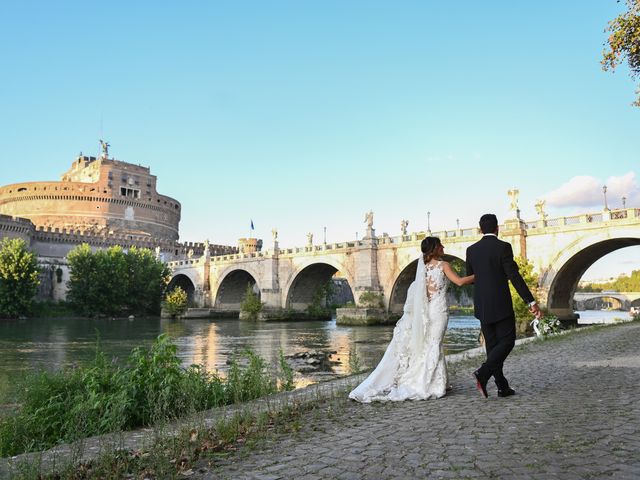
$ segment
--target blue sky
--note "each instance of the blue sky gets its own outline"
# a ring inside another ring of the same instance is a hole
[[[481,213],[493,210],[503,219],[508,209],[507,189],[518,187],[523,216],[534,218],[534,200],[547,196],[550,215],[600,209],[592,186],[611,181],[622,186],[610,194],[614,207],[622,192],[640,206],[638,135],[640,109],[631,107],[635,87],[624,67],[613,75],[601,71],[599,64],[607,22],[624,8],[613,0],[557,2],[307,1],[223,2],[4,2],[0,7],[0,55],[4,62],[0,82],[0,183],[59,178],[79,151],[97,155],[100,136],[110,141],[115,158],[152,167],[161,192],[182,202],[181,239],[233,244],[247,233],[252,218],[257,236],[268,239],[276,226],[283,246],[304,245],[308,231],[320,242],[326,226],[328,242],[349,240],[364,232],[364,213],[372,208],[378,233],[398,234],[402,218],[409,219],[409,230],[423,230],[430,210],[433,230],[474,224]],[[633,247],[607,257],[607,268],[592,272],[596,277],[640,265],[640,250]]]

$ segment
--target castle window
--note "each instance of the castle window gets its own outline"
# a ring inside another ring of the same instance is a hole
[[[17,190],[19,192],[26,191],[27,189],[26,187],[22,187]]]
[[[121,187],[120,191],[121,195],[127,197],[132,198],[136,198],[136,199],[140,198],[140,191],[136,189],[132,189],[124,187]]]

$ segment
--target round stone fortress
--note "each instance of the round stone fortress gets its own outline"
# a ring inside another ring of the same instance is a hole
[[[0,187],[0,214],[28,219],[34,224],[37,230],[77,232],[83,235],[134,235],[138,238],[147,237],[157,242],[167,241],[174,242],[178,240],[181,205],[176,199],[159,194],[156,190],[156,176],[151,175],[149,168],[128,163],[108,157],[108,144],[103,144],[103,154],[99,157],[79,155],[68,171],[62,175],[61,181],[19,183]]]

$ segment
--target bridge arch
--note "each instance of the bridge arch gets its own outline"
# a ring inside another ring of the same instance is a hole
[[[404,305],[406,300],[409,287],[415,279],[419,258],[412,261],[403,268],[394,282],[389,299],[388,311],[397,314],[402,314]],[[442,259],[450,263],[459,262],[463,262],[463,260],[458,257],[450,255],[444,255]]]
[[[257,280],[257,275],[252,273],[247,269],[235,267],[229,269],[221,275],[216,291],[214,304],[215,308],[224,311],[226,310],[235,312],[240,310],[240,305],[244,298],[248,285],[252,287],[257,296],[260,297],[260,289]]]
[[[182,272],[172,277],[167,287],[166,291],[170,292],[176,288],[176,287],[180,287],[187,295],[188,302],[189,307],[194,305],[195,288],[195,283],[192,278]]]
[[[305,311],[309,305],[311,305],[318,290],[331,281],[335,273],[339,271],[344,275],[343,277],[346,283],[342,287],[345,295],[349,301],[353,301],[354,297],[352,287],[352,280],[341,264],[330,259],[323,259],[319,261],[313,261],[307,262],[299,267],[289,280],[285,288],[285,297],[284,308],[296,311]]]
[[[586,310],[597,310],[605,308],[611,308],[616,310],[620,310],[624,309],[625,305],[625,300],[614,295],[610,295],[602,294],[604,295],[593,297],[588,299],[583,302],[584,308]]]
[[[550,267],[543,273],[540,286],[547,294],[547,308],[561,319],[571,319],[575,318],[573,311],[573,299],[579,281],[588,268],[601,258],[610,253],[619,249],[632,246],[640,245],[640,238],[633,236],[634,232],[629,235],[621,235],[617,238],[612,238],[603,234],[594,235],[579,239],[564,250],[552,260]]]

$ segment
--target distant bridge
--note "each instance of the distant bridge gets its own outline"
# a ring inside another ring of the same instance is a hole
[[[428,235],[438,236],[444,244],[447,256],[464,259],[466,248],[482,237],[477,227],[436,232],[422,231],[399,236],[377,236],[371,224],[364,239],[332,244],[314,244],[293,248],[280,248],[276,239],[268,250],[216,256],[206,254],[201,257],[168,262],[173,271],[172,283],[186,289],[196,305],[219,311],[237,312],[248,283],[254,286],[268,310],[288,309],[302,311],[311,303],[314,292],[337,272],[349,283],[356,303],[364,292],[381,293],[387,311],[400,312],[406,298],[407,290],[415,275],[421,240]],[[573,305],[577,284],[584,272],[597,260],[618,249],[640,244],[640,209],[631,208],[547,219],[543,212],[536,221],[522,221],[516,213],[500,227],[500,238],[512,244],[515,255],[527,258],[533,265],[540,279],[537,297],[541,303],[560,318],[569,321],[575,320]]]
[[[575,306],[577,310],[587,310],[605,308],[610,308],[624,310],[628,310],[632,307],[640,307],[640,292],[576,292],[574,296]]]

